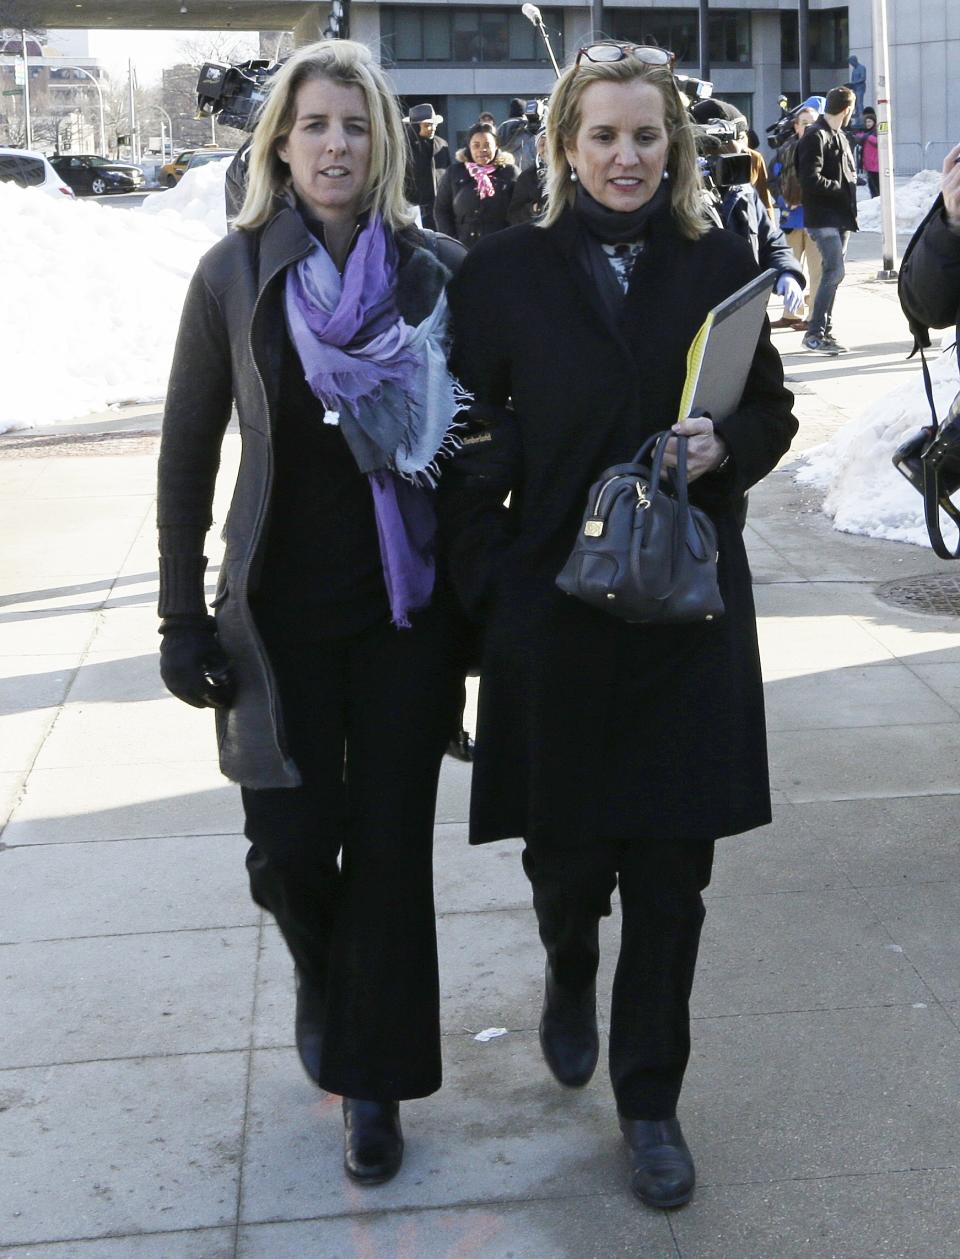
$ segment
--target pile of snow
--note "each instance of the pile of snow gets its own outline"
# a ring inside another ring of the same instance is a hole
[[[898,232],[912,234],[940,192],[941,172],[929,170],[919,171],[910,181],[895,188],[896,226]],[[881,216],[881,199],[878,197],[861,201],[858,205],[858,226],[861,231],[878,232],[882,231]]]
[[[229,157],[209,163],[186,172],[175,188],[148,195],[140,207],[142,211],[170,221],[175,217],[202,223],[218,237],[226,234],[224,187],[226,171],[233,159]]]
[[[191,185],[150,198],[152,202],[180,196],[180,209],[127,210],[85,200],[55,199],[40,191],[0,182],[0,274],[3,278],[3,300],[0,304],[0,344],[5,369],[0,397],[0,431],[73,420],[116,403],[163,398],[187,284],[201,256],[224,234],[222,163],[199,169]]]
[[[931,420],[919,361],[916,374],[908,383],[895,390],[856,419],[843,426],[829,441],[805,453],[795,481],[826,492],[823,509],[839,531],[929,547],[921,495],[895,468],[890,460],[898,445]],[[938,416],[943,417],[960,388],[955,351],[945,348],[943,354],[929,361]],[[955,546],[956,530],[944,528],[944,537]],[[943,339],[944,347],[952,345],[954,335],[952,329]]]

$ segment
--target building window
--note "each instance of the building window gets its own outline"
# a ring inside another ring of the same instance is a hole
[[[846,64],[849,51],[849,26],[848,7],[811,12],[809,21],[810,43],[810,65],[822,68],[835,68]],[[785,66],[797,66],[799,43],[798,16],[796,12],[783,11],[781,15],[781,63]]]
[[[406,65],[442,62],[449,64],[512,64],[534,66],[550,64],[546,49],[536,29],[516,10],[503,8],[477,9],[446,7],[401,7],[384,5],[381,9],[381,55],[383,63],[389,65]],[[563,58],[563,18],[560,10],[543,9],[543,18],[558,60]]]
[[[605,10],[605,19],[616,39],[652,44],[669,49],[675,53],[679,65],[687,68],[699,65],[699,13],[689,9],[646,9],[624,10]],[[709,50],[711,66],[750,66],[752,61],[750,14],[742,11],[721,11],[709,15]]]

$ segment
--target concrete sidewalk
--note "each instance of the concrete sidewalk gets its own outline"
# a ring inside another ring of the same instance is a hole
[[[438,1096],[403,1106],[408,1158],[395,1182],[363,1192],[342,1177],[340,1106],[307,1083],[292,1048],[291,970],[275,928],[247,899],[238,793],[218,775],[211,717],[167,698],[157,677],[153,513],[155,421],[146,413],[57,435],[13,434],[1,439],[0,762],[2,924],[0,928],[0,1259],[609,1259],[949,1259],[960,1252],[960,643],[956,620],[898,611],[875,596],[878,581],[945,568],[922,549],[837,535],[782,469],[752,495],[748,530],[764,656],[776,818],[772,827],[719,845],[694,1000],[694,1053],[680,1110],[700,1171],[695,1202],[670,1216],[645,1210],[627,1192],[627,1165],[604,1069],[582,1093],[564,1093],[542,1066],[536,1039],[543,960],[515,843],[467,849],[468,768],[446,762],[437,823],[437,880],[446,1081]],[[838,362],[800,355],[798,334],[776,334],[803,418],[799,449],[821,439],[867,402],[915,373],[893,290],[875,283],[877,237],[857,241],[837,310],[837,332],[856,352]],[[609,993],[617,926],[603,923],[602,1003]],[[485,1044],[474,1036],[490,1026],[510,1030]],[[227,437],[225,492],[238,440]]]

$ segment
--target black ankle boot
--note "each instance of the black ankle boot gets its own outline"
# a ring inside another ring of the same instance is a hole
[[[401,1165],[404,1147],[399,1117],[399,1103],[395,1101],[373,1101],[342,1098],[345,1144],[344,1165],[348,1176],[358,1184],[375,1185],[383,1183],[395,1176]]]
[[[295,1044],[302,1064],[307,1074],[313,1082],[319,1085],[320,1065],[325,1015],[325,1003],[322,991],[298,968],[295,973],[296,991]]]
[[[678,1120],[674,1118],[660,1121],[632,1120],[620,1117],[620,1126],[629,1147],[632,1161],[631,1188],[635,1195],[646,1205],[657,1208],[673,1208],[687,1203],[692,1196],[695,1183],[695,1167]]]
[[[549,960],[546,965],[544,1006],[539,1029],[540,1043],[545,1061],[556,1079],[566,1087],[583,1087],[591,1078],[597,1065],[599,1050],[599,1039],[596,1014],[596,984],[592,982],[575,991],[565,988],[554,979]]]

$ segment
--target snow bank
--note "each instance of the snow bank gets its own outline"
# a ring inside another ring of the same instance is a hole
[[[217,236],[225,235],[227,231],[224,194],[225,174],[233,158],[225,158],[186,172],[175,188],[147,195],[140,208],[143,212],[155,215],[168,221],[178,218],[202,223]]]
[[[199,260],[224,232],[222,163],[199,169],[190,185],[149,198],[153,201],[177,200],[144,213],[85,200],[54,199],[39,191],[0,182],[0,274],[3,278],[3,300],[0,304],[0,338],[4,367],[0,404],[0,431],[70,421],[115,403],[158,399],[163,397],[187,284]]]
[[[860,416],[842,427],[829,441],[804,453],[795,481],[825,491],[823,510],[839,531],[929,547],[921,496],[891,464],[892,453],[910,434],[931,421],[919,363],[914,377]],[[938,413],[942,418],[960,388],[956,356],[952,349],[929,361]],[[944,336],[943,346],[952,345],[953,330]],[[957,536],[952,527],[943,534],[949,542]]]
[[[911,178],[907,183],[896,186],[895,191],[897,232],[912,234],[928,211],[940,191],[941,171],[923,170]],[[861,231],[878,232],[882,230],[880,209],[881,201],[879,197],[860,201],[858,205],[858,224]]]

